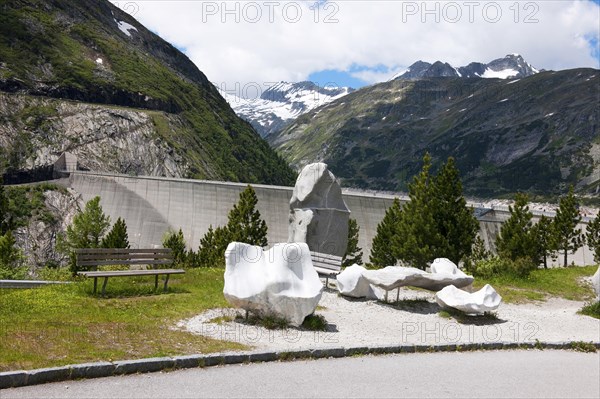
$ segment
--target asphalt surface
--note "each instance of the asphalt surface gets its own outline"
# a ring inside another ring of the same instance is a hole
[[[0,398],[210,398],[216,397],[235,398],[307,397],[324,398],[331,397],[376,398],[399,397],[418,397],[535,398],[600,397],[600,354],[565,351],[532,351],[505,351],[387,355],[301,361],[238,365],[184,370],[169,372],[65,382],[11,389],[0,391]]]

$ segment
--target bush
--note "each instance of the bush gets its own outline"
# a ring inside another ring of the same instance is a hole
[[[532,270],[537,269],[537,264],[529,258],[519,258],[513,261],[513,260],[496,256],[488,259],[484,259],[476,262],[473,270],[472,271],[473,275],[477,277],[488,278],[497,275],[508,275],[520,278],[528,277]]]
[[[5,234],[0,236],[0,279],[24,279],[27,275],[27,269],[23,265],[24,258],[21,250],[17,246],[13,235],[11,231],[9,231]]]

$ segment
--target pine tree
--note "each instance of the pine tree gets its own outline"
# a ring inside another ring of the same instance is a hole
[[[240,194],[238,203],[229,211],[227,228],[230,240],[264,247],[268,246],[267,235],[267,226],[265,221],[261,219],[260,212],[255,209],[258,202],[255,191],[249,184],[246,189]]]
[[[431,161],[431,156],[427,152],[423,159],[423,167],[420,173],[414,177],[413,181],[409,186],[409,193],[410,201],[404,205],[398,227],[398,234],[392,237],[393,248],[398,251],[398,259],[402,260],[417,268],[424,270],[442,249],[449,247],[448,240],[439,233],[435,217],[437,203],[435,199],[434,182],[430,175]]]
[[[467,203],[463,195],[463,189],[459,174],[454,158],[449,157],[436,176],[434,180],[432,199],[434,203],[433,212],[438,232],[445,239],[440,243],[445,245],[439,247],[435,257],[445,257],[457,264],[466,257],[470,255],[475,239],[479,230],[479,223],[475,217],[472,210],[467,207]]]
[[[568,195],[559,200],[559,208],[553,221],[553,229],[555,233],[556,244],[556,248],[563,253],[564,259],[564,266],[567,267],[567,255],[569,251],[574,252],[583,245],[581,231],[575,227],[581,222],[581,217],[578,209],[579,205],[574,195],[573,188],[571,185]]]
[[[357,223],[355,219],[350,218],[348,226],[348,243],[346,252],[343,258],[342,265],[343,267],[347,267],[352,265],[357,264],[361,265],[363,261],[362,258],[363,253],[361,248],[358,246],[359,238],[359,234],[360,228]]]
[[[522,193],[518,193],[515,198],[515,202],[513,206],[509,206],[510,217],[502,225],[499,237],[497,239],[496,244],[499,255],[508,258],[513,261],[524,258],[535,262],[537,257],[536,237],[532,231],[532,214],[529,210],[528,203],[528,196]]]
[[[594,260],[598,263],[600,263],[600,212],[594,220],[589,222],[587,226],[586,233],[586,240],[587,244],[594,254]]]
[[[75,216],[71,225],[67,227],[66,233],[65,248],[70,257],[70,267],[75,275],[77,271],[74,249],[81,248],[100,248],[101,240],[107,229],[110,225],[110,218],[104,214],[100,204],[100,197],[97,196],[86,203],[84,211],[79,213]]]
[[[101,246],[104,248],[130,248],[130,245],[128,239],[127,227],[125,221],[119,217],[107,235],[103,238]]]
[[[15,238],[10,230],[0,236],[0,279],[20,279],[25,277],[26,273],[26,269],[22,267],[23,260],[24,258],[21,250],[17,247]]]
[[[9,203],[4,189],[2,176],[0,174],[0,235],[4,235],[8,232],[10,223],[9,218]]]
[[[370,257],[369,258],[369,267],[379,268],[394,265],[395,265],[398,259],[395,256],[395,252],[392,246],[392,239],[397,233],[397,229],[402,210],[399,199],[395,198],[392,205],[387,209],[384,217],[380,223],[378,224],[376,234],[372,241]]]
[[[231,241],[228,235],[227,228],[219,227],[213,230],[212,224],[205,235],[200,241],[200,246],[198,252],[198,264],[202,267],[225,267],[225,259],[224,257],[227,246]]]
[[[172,252],[174,263],[182,266],[186,264],[186,244],[184,236],[181,227],[177,233],[173,231],[168,231],[165,235],[163,239],[163,248],[170,248]]]
[[[540,261],[543,262],[544,268],[548,268],[547,260],[548,256],[552,256],[555,250],[552,220],[544,215],[542,215],[537,223],[532,228],[532,233],[536,240],[536,244],[538,251],[538,256]]]

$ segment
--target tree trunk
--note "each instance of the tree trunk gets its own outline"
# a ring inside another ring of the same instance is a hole
[[[545,253],[543,257],[544,267],[546,269],[548,269],[547,262],[547,256]]]
[[[564,252],[564,266],[566,269],[567,265],[567,250],[565,247]]]

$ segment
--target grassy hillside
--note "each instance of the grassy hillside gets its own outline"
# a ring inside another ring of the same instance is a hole
[[[520,190],[543,196],[564,193],[573,183],[579,192],[597,195],[600,182],[600,133],[598,129],[600,89],[600,72],[592,68],[555,72],[544,72],[521,80],[434,78],[415,81],[395,80],[364,88],[300,117],[288,128],[267,138],[286,160],[296,166],[320,160],[328,163],[332,171],[343,179],[346,185],[364,188],[392,190],[405,190],[410,178],[419,170],[424,152],[429,150],[437,166],[449,156],[456,157],[468,193],[487,197],[507,195]]]
[[[274,153],[249,124],[237,117],[214,87],[186,56],[145,28],[130,16],[104,0],[20,0],[10,1],[2,0],[0,7],[0,91],[91,103],[149,110],[158,136],[189,165],[187,177],[281,184],[293,184],[294,174],[284,161]],[[23,131],[31,135],[44,134],[40,126],[28,126],[27,115],[12,114],[12,130],[0,132],[4,160],[9,158],[11,149]],[[71,150],[79,144],[70,141],[63,146]],[[59,107],[55,104],[46,111],[53,113]],[[122,31],[130,24],[134,29]],[[3,114],[11,114],[9,108]],[[5,168],[15,165],[3,164]]]

